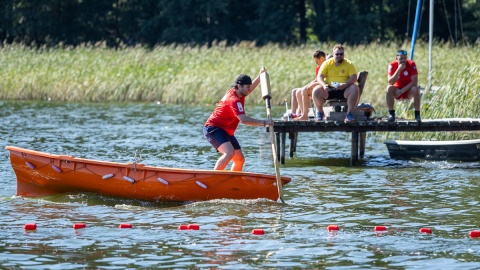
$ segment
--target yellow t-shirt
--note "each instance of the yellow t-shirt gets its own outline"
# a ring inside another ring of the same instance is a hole
[[[325,82],[330,86],[332,86],[332,82],[344,83],[348,81],[349,77],[352,75],[357,74],[357,71],[353,63],[349,59],[344,59],[340,65],[338,66],[335,65],[335,61],[333,58],[325,61],[321,66],[318,75],[323,74],[325,77]]]

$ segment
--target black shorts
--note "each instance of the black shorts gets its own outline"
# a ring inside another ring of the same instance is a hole
[[[204,126],[203,131],[204,135],[213,147],[216,149],[226,142],[230,142],[236,150],[241,149],[240,145],[235,136],[231,136],[224,130],[220,128],[212,126]]]
[[[328,93],[328,97],[327,100],[334,99],[342,100],[346,98],[344,96],[345,90],[346,89],[340,90],[335,90],[331,89]]]

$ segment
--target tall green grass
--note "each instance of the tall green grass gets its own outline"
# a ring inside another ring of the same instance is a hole
[[[91,102],[112,101],[159,101],[164,103],[215,104],[223,95],[238,74],[245,73],[255,77],[263,65],[268,70],[272,86],[273,104],[284,105],[284,99],[290,99],[290,89],[304,85],[314,78],[315,65],[310,54],[318,48],[330,54],[334,44],[322,44],[291,47],[285,47],[271,44],[261,47],[246,42],[227,47],[220,43],[213,46],[160,46],[150,49],[139,47],[126,47],[114,50],[100,44],[79,46],[74,48],[64,47],[32,49],[21,45],[4,45],[0,47],[0,99],[29,99]],[[419,71],[419,82],[425,88],[422,103],[422,118],[480,117],[480,105],[476,94],[480,89],[479,74],[480,46],[457,46],[450,44],[434,44],[433,49],[433,60],[432,87],[428,87],[428,44],[420,43],[416,45],[414,58]],[[385,89],[387,82],[387,66],[395,57],[396,51],[401,48],[409,50],[411,44],[374,44],[355,46],[346,45],[346,57],[354,62],[358,71],[367,70],[369,74],[361,101],[371,103],[376,109],[376,116],[386,115]],[[396,103],[397,114],[402,117],[413,118],[409,103]],[[248,104],[264,104],[260,91],[256,90],[247,100]]]

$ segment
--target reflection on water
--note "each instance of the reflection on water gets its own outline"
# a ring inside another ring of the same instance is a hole
[[[383,143],[372,136],[367,137],[366,158],[355,167],[349,167],[350,138],[348,133],[302,133],[299,137],[296,155],[281,166],[281,173],[292,177],[293,181],[285,187],[285,205],[265,200],[243,201],[222,200],[180,204],[129,200],[93,194],[67,194],[34,199],[15,197],[15,176],[9,163],[7,151],[0,151],[0,262],[3,268],[41,269],[46,268],[76,269],[81,268],[107,268],[111,269],[142,268],[313,268],[479,269],[480,241],[468,237],[469,231],[479,229],[479,163],[407,161],[391,160]],[[0,148],[11,145],[42,151],[117,162],[131,162],[139,152],[143,163],[156,166],[211,169],[219,156],[203,138],[202,125],[213,108],[137,103],[113,104],[92,104],[0,101]],[[245,170],[273,174],[269,136],[262,129],[240,125],[237,135],[246,155]],[[179,224],[200,224],[200,231],[178,231]],[[265,108],[247,108],[248,113],[256,117],[265,117]],[[30,232],[22,230],[25,223],[37,223],[37,230]],[[339,224],[340,232],[332,233],[325,230],[328,224]],[[372,228],[377,225],[387,226],[387,233],[375,233]],[[433,235],[419,234],[420,227],[431,227]],[[73,230],[73,223],[87,223],[86,229]],[[133,229],[118,229],[120,223],[132,223]],[[265,235],[252,235],[252,229],[265,229]],[[274,108],[273,115],[282,115],[282,108]]]

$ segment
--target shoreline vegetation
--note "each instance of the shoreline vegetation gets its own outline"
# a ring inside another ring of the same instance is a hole
[[[272,104],[284,106],[285,98],[290,102],[291,89],[305,85],[314,78],[315,68],[311,55],[314,50],[320,49],[330,54],[334,44],[322,44],[286,47],[272,44],[260,47],[250,42],[244,42],[231,46],[225,46],[220,43],[210,46],[190,46],[184,45],[158,46],[152,49],[137,47],[108,48],[105,44],[33,49],[19,44],[0,46],[1,77],[0,86],[0,100],[49,100],[69,102],[156,102],[171,104],[186,104],[213,105],[222,97],[238,74],[245,73],[255,78],[261,67],[266,67],[270,76],[272,91]],[[480,89],[480,48],[479,44],[459,46],[447,43],[437,43],[433,45],[432,87],[428,87],[428,44],[418,42],[413,56],[419,70],[419,83],[424,88],[422,102],[422,118],[480,118],[480,102],[476,95]],[[410,53],[410,44],[371,44],[345,47],[346,57],[354,62],[359,72],[365,70],[370,73],[360,102],[372,103],[379,117],[387,114],[385,95],[387,64],[394,60],[397,49],[406,49]],[[398,117],[412,118],[413,113],[408,102],[395,102]],[[260,92],[255,91],[246,103],[256,105],[264,105]]]

